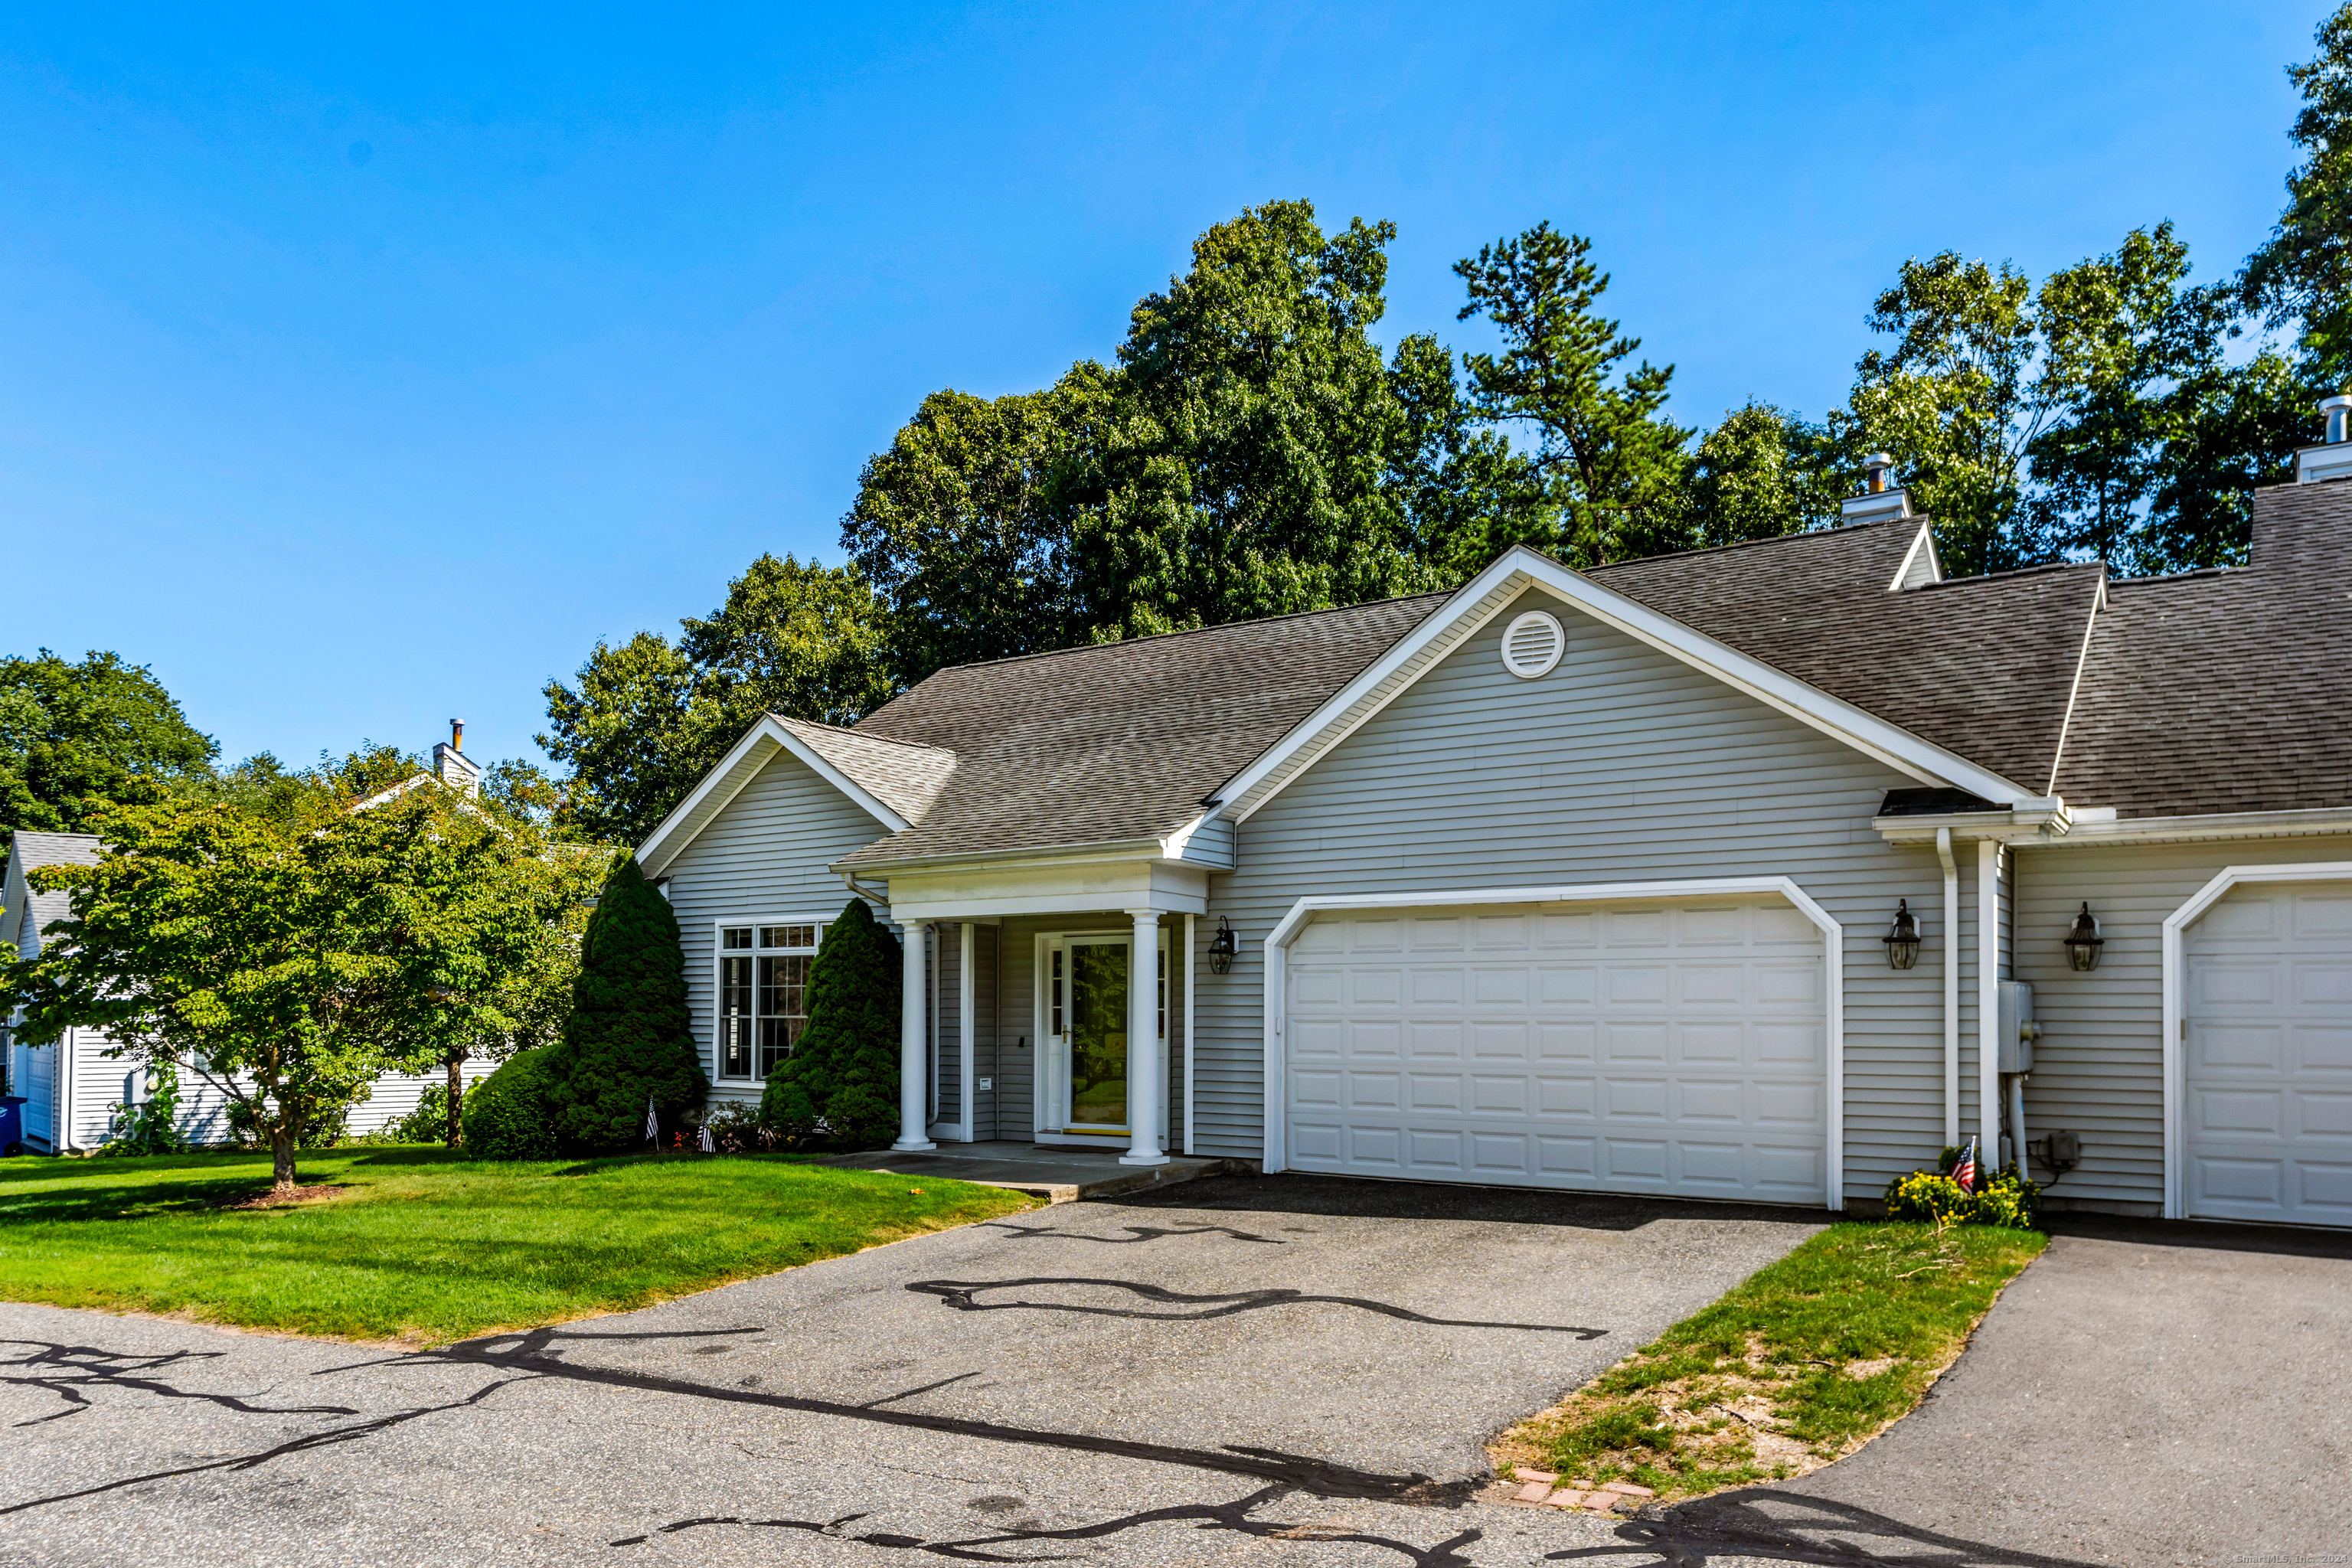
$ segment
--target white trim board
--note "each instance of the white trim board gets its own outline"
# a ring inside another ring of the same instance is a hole
[[[1285,1143],[1286,1086],[1286,951],[1310,919],[1321,912],[1523,903],[1564,903],[1769,895],[1781,897],[1811,921],[1822,934],[1826,969],[1828,1046],[1827,1079],[1826,1206],[1834,1212],[1843,1207],[1843,928],[1791,878],[1782,876],[1490,889],[1458,889],[1422,892],[1313,896],[1298,899],[1265,940],[1264,1171],[1269,1174],[1287,1168]]]
[[[1525,546],[1517,545],[1218,791],[1234,821],[1245,821],[1317,760],[1371,718],[1530,587],[1538,587],[1596,621],[1666,654],[1925,784],[1961,788],[1988,800],[2004,803],[2032,797],[2034,792],[1627,597]]]
[[[910,826],[905,819],[839,770],[773,717],[765,714],[708,773],[635,851],[635,857],[647,875],[658,874],[752,780],[778,751],[788,752],[894,834]]]
[[[2186,1017],[2181,989],[2185,973],[2184,938],[2186,928],[2242,883],[2352,879],[2352,861],[2225,868],[2166,919],[2162,926],[2162,986],[2163,1217],[2186,1218],[2183,1180],[2185,1167],[2184,1064],[2181,1047]]]

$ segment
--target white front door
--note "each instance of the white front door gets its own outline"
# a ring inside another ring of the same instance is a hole
[[[1598,907],[1435,909],[1318,916],[1290,947],[1286,1058],[1286,1163],[1294,1170],[1814,1205],[1827,1198],[1827,973],[1822,934],[1804,915],[1778,898],[1744,897]]]
[[[2185,940],[2186,984],[2182,1013],[2187,1214],[2195,1217],[2352,1226],[2352,882],[2242,883],[2189,928]]]
[[[1049,934],[1040,939],[1040,1016],[1039,1103],[1044,1109],[1037,1135],[1041,1140],[1110,1146],[1129,1136],[1128,1079],[1131,1068],[1128,1028],[1131,932]],[[1150,1058],[1165,1076],[1168,941],[1162,931],[1156,958],[1159,1033]],[[1167,1131],[1166,1093],[1160,1095],[1161,1135]]]

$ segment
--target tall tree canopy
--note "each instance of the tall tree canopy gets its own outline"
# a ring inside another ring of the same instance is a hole
[[[1533,431],[1531,466],[1542,483],[1542,505],[1519,510],[1518,540],[1488,539],[1492,548],[1516,542],[1538,543],[1579,567],[1659,552],[1686,544],[1687,431],[1663,416],[1674,367],[1625,363],[1642,345],[1595,309],[1611,281],[1591,260],[1591,241],[1540,222],[1517,237],[1497,242],[1454,266],[1469,294],[1457,318],[1487,317],[1504,336],[1502,353],[1465,354],[1473,406],[1487,424]]]
[[[562,826],[599,840],[634,842],[648,835],[727,749],[766,711],[834,724],[850,724],[891,694],[884,658],[882,615],[860,572],[762,554],[730,586],[725,603],[707,617],[684,619],[677,643],[646,631],[617,645],[599,643],[579,671],[576,687],[554,680],[545,688],[551,729],[535,739],[572,777],[554,810]]]
[[[0,835],[18,830],[87,832],[94,816],[110,804],[155,802],[188,778],[208,776],[218,748],[187,722],[178,703],[146,668],[129,664],[113,653],[94,651],[73,662],[43,648],[36,656],[0,658]]]

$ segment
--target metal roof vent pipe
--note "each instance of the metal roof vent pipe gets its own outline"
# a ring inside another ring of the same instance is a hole
[[[1874,451],[1862,458],[1864,479],[1862,491],[1841,501],[1840,526],[1894,521],[1913,516],[1906,489],[1890,488],[1889,481],[1895,459],[1885,451]]]
[[[2325,423],[2325,441],[2319,446],[2300,447],[2295,454],[2295,479],[2299,484],[2352,477],[2352,395],[2338,394],[2321,400],[2317,406]]]

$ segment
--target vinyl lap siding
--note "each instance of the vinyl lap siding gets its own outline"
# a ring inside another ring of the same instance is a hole
[[[1499,666],[1499,630],[1520,607],[1560,607],[1532,590],[1239,827],[1239,870],[1213,883],[1205,930],[1226,915],[1243,938],[1230,973],[1200,973],[1196,1130],[1200,1152],[1246,1158],[1262,1154],[1265,1088],[1263,1056],[1264,938],[1300,896],[1786,874],[1844,928],[1846,1192],[1859,1196],[1933,1159],[1942,1136],[1941,870],[1933,850],[1890,847],[1869,825],[1887,789],[1916,783],[1657,651],[1567,610],[1569,652],[1550,675],[1523,682]],[[1927,922],[1928,942],[1915,970],[1891,972],[1880,940],[1900,897]],[[1973,1029],[1973,929],[1964,931],[1964,1030]]]
[[[827,865],[883,835],[884,827],[791,755],[779,752],[669,865],[667,891],[679,923],[694,1027],[707,1071],[713,1074],[712,1102],[757,1100],[761,1088],[755,1082],[716,1079],[715,930],[721,921],[831,921],[853,896]]]
[[[2352,837],[2315,837],[2137,847],[2048,846],[2028,848],[2018,858],[2016,976],[2033,984],[2036,1017],[2043,1031],[2024,1097],[2028,1137],[2036,1141],[2062,1128],[2080,1133],[2084,1143],[2082,1165],[2052,1186],[2051,1199],[2155,1213],[2162,1202],[2163,1140],[2161,927],[2164,921],[2228,866],[2352,862]],[[2062,941],[2085,900],[2100,920],[2106,942],[2098,970],[2084,974],[2072,971]]]

